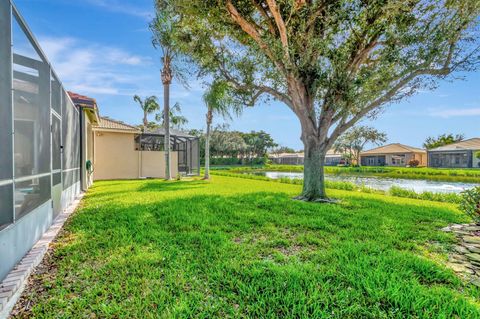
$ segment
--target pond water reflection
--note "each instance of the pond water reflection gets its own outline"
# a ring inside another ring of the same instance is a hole
[[[480,184],[453,182],[448,182],[424,180],[401,179],[393,178],[368,177],[364,176],[340,175],[327,175],[325,176],[326,180],[349,182],[360,186],[363,185],[375,189],[387,191],[393,186],[395,186],[414,191],[418,193],[426,192],[439,193],[459,193],[466,189],[469,189],[480,185]],[[303,173],[293,172],[282,172],[268,171],[266,172],[257,172],[254,174],[262,175],[274,179],[284,178],[299,179],[303,179]]]

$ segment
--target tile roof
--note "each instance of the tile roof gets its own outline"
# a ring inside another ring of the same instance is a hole
[[[443,146],[429,150],[430,151],[445,151],[466,150],[480,150],[480,138],[473,138],[459,142]]]
[[[96,100],[87,96],[82,95],[72,92],[68,91],[68,93],[73,102],[76,106],[81,106],[93,108],[95,109],[97,106]]]
[[[361,155],[376,154],[380,154],[401,153],[413,153],[413,152],[417,153],[422,152],[420,153],[425,153],[426,151],[422,149],[413,147],[406,145],[398,143],[392,143],[394,144],[390,144],[362,152]]]
[[[136,127],[123,123],[124,122],[114,120],[107,117],[101,117],[99,121],[99,124],[94,127],[98,129],[117,130],[135,132],[136,132],[140,133],[141,131]]]
[[[187,133],[183,132],[179,130],[173,129],[171,127],[170,131],[170,135],[172,136],[188,138],[196,138],[196,137]],[[165,133],[165,131],[163,127],[161,127],[154,129],[150,129],[145,132],[145,134],[158,135],[164,135]]]

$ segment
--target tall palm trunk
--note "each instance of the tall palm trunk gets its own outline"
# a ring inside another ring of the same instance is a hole
[[[208,109],[206,117],[206,123],[207,127],[206,127],[205,148],[205,168],[204,179],[208,180],[210,177],[209,170],[210,172],[210,145],[209,147],[210,141],[210,133],[213,114],[212,110],[209,106]]]
[[[169,101],[170,86],[172,79],[172,72],[170,64],[172,58],[167,54],[164,58],[163,69],[161,73],[163,86],[164,86],[164,127],[165,131],[164,140],[165,162],[165,179],[170,181],[171,177],[171,159],[170,152],[171,148],[170,143],[170,120],[169,116],[170,112]]]

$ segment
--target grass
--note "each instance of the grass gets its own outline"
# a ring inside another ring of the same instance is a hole
[[[396,167],[371,167],[367,166],[357,167],[347,167],[325,166],[325,174],[342,175],[340,174],[351,175],[372,176],[377,177],[392,178],[415,179],[421,179],[437,181],[476,183],[480,183],[480,169],[447,169],[420,167],[418,168]],[[236,171],[249,171],[253,170],[268,171],[303,172],[303,166],[299,165],[269,165],[262,167],[233,167],[229,170]],[[226,169],[224,166],[222,169]]]
[[[463,281],[445,266],[447,251],[454,242],[453,235],[438,230],[448,224],[469,222],[468,218],[450,204],[331,189],[330,196],[341,199],[340,204],[314,204],[291,200],[301,189],[298,185],[214,175],[212,181],[182,181],[166,182],[157,180],[97,182],[89,191],[79,210],[71,219],[55,245],[44,272],[37,272],[21,303],[33,306],[18,313],[16,317],[57,318],[480,318],[480,288]]]

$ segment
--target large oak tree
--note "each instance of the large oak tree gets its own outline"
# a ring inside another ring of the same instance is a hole
[[[298,198],[314,201],[326,199],[323,169],[325,154],[339,136],[364,117],[374,117],[388,104],[399,101],[422,89],[432,89],[439,79],[444,79],[456,71],[469,71],[476,67],[479,60],[477,26],[480,7],[479,0],[229,0],[157,0],[157,11],[171,15],[170,23],[176,23],[175,34],[176,48],[186,54],[200,69],[202,75],[209,75],[227,81],[234,95],[248,106],[269,98],[282,102],[294,112],[301,124],[301,137],[305,151],[305,175],[302,195]]]

